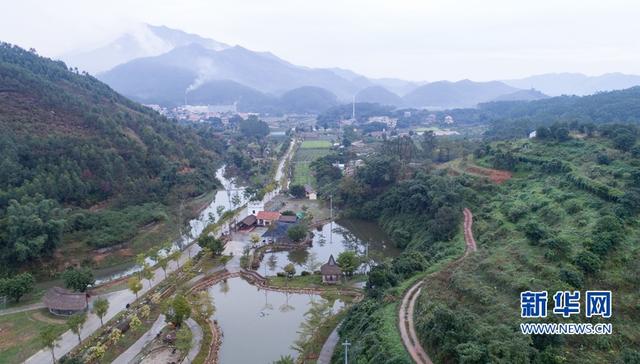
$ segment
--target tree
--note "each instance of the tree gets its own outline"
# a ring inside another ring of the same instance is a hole
[[[298,198],[304,198],[306,194],[306,192],[304,186],[298,184],[294,184],[289,187],[289,192],[293,197]]]
[[[193,335],[189,327],[187,326],[182,326],[177,332],[175,346],[179,350],[183,353],[187,353],[191,349],[192,345],[192,341]]]
[[[358,257],[355,252],[351,251],[345,251],[340,253],[336,261],[338,265],[344,273],[348,276],[352,276],[354,271],[358,268],[359,262]]]
[[[179,327],[184,321],[190,317],[191,313],[191,306],[187,299],[182,294],[176,294],[173,299],[168,302],[164,310],[164,313],[166,317],[166,321],[174,324],[174,326]]]
[[[169,258],[176,263],[176,269],[179,269],[180,267],[180,262],[181,252],[178,250],[176,250],[169,255]]]
[[[10,278],[0,279],[0,293],[7,296],[11,298],[17,303],[25,294],[29,293],[33,290],[35,283],[33,276],[29,273],[22,273]]]
[[[149,265],[145,264],[142,271],[142,277],[148,281],[149,287],[150,289],[151,287],[151,283],[155,276],[155,272],[153,270]]]
[[[135,294],[136,298],[137,300],[138,298],[138,292],[143,288],[139,278],[135,277],[130,277],[128,281],[128,288]]]
[[[298,242],[304,239],[307,235],[308,229],[306,225],[301,223],[302,224],[297,224],[291,227],[287,230],[287,235],[292,241],[297,242]]]
[[[213,302],[213,297],[210,296],[207,291],[200,291],[193,296],[192,303],[194,309],[194,313],[201,319],[208,320],[215,312],[215,306]]]
[[[141,327],[142,323],[138,316],[134,314],[131,318],[129,325],[133,331],[136,331]]]
[[[167,257],[162,257],[158,259],[157,264],[163,271],[165,279],[167,278],[167,274],[166,269],[167,271],[168,263],[169,261]]]
[[[108,338],[109,342],[113,345],[117,344],[120,340],[122,337],[122,332],[121,330],[117,328],[113,328],[110,332]]]
[[[102,326],[103,324],[103,317],[105,316],[108,311],[109,307],[109,301],[105,298],[101,297],[99,298],[98,298],[93,302],[92,313],[96,314],[99,318],[101,323]]]
[[[199,246],[203,249],[207,249],[207,250],[211,251],[214,256],[221,255],[224,250],[224,243],[219,239],[213,236],[209,235],[199,237],[197,242]]]
[[[234,207],[236,207],[241,204],[241,199],[238,193],[236,192],[233,196],[231,200],[232,203]]]
[[[69,317],[66,323],[68,328],[79,337],[78,338],[79,343],[82,341],[80,333],[87,319],[87,317],[86,313],[82,312],[81,313],[77,313]]]
[[[225,211],[225,206],[220,205],[218,206],[217,206],[216,210],[219,219],[222,218],[223,214]]]
[[[58,342],[60,338],[55,327],[56,326],[47,325],[42,328],[39,333],[39,339],[41,344],[46,347],[50,349],[52,357],[54,364],[56,361],[55,354],[54,352],[55,348],[59,346]]]
[[[85,292],[87,288],[95,283],[95,279],[93,273],[89,268],[84,267],[82,268],[70,268],[64,271],[62,275],[62,278],[66,287],[73,290],[81,292]]]
[[[253,246],[257,245],[259,243],[260,239],[260,238],[257,234],[253,234],[250,236],[250,240]]]
[[[269,134],[269,126],[265,122],[258,119],[255,115],[251,115],[245,120],[239,121],[239,127],[240,131],[244,136],[256,138],[262,138]]]
[[[283,269],[288,279],[292,278],[295,275],[296,271],[295,267],[292,263],[288,263]]]
[[[294,358],[290,355],[285,355],[287,356],[282,356],[277,360],[272,363],[274,364],[295,364],[295,362]]]

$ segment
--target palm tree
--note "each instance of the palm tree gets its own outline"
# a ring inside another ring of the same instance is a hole
[[[43,327],[39,333],[39,339],[42,344],[46,347],[50,349],[53,361],[55,364],[56,360],[54,350],[54,349],[59,346],[58,342],[60,338],[57,333],[55,326],[48,325]]]
[[[109,305],[109,301],[105,298],[100,297],[102,298],[98,298],[94,301],[92,309],[92,313],[96,314],[99,318],[101,323],[101,327],[103,324],[103,318],[106,314],[108,311]]]

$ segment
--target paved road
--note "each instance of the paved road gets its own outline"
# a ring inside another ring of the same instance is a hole
[[[415,303],[420,294],[424,281],[419,281],[410,288],[404,295],[399,311],[398,322],[402,341],[409,354],[415,363],[422,364],[432,364],[432,361],[422,347],[416,334],[414,322],[414,315]],[[467,257],[469,253],[477,251],[477,245],[472,233],[473,213],[466,207],[463,211],[464,219],[463,230],[465,239],[466,247],[464,254],[451,264],[457,264]]]
[[[158,318],[153,324],[149,331],[144,334],[132,345],[112,362],[114,364],[127,364],[133,361],[146,345],[147,345],[153,340],[166,324],[165,321],[165,317],[162,313]]]
[[[110,305],[108,312],[103,319],[107,321],[126,308],[126,304],[134,301],[136,296],[128,290],[123,290],[102,295],[109,299]],[[54,352],[57,359],[70,351],[78,344],[77,335],[68,330],[61,336],[57,347]],[[99,318],[96,315],[89,313],[87,320],[81,332],[81,336],[83,339],[92,334],[101,326]],[[49,349],[42,349],[31,357],[24,363],[37,364],[53,363]],[[292,140],[290,147],[279,163],[274,179],[277,181],[283,176],[285,161],[292,156],[296,140]],[[196,244],[192,244],[182,252],[179,261],[181,265],[202,249]],[[239,259],[242,253],[238,254],[237,246],[227,247],[234,252],[234,259],[228,263],[228,267],[232,269],[239,269]],[[161,268],[157,268],[151,284],[152,288],[164,280],[165,275]],[[167,269],[167,274],[176,270],[176,263],[172,261]],[[139,295],[143,294],[150,289],[148,282],[143,282],[143,288]],[[270,199],[279,192],[280,188],[264,197],[265,200]],[[90,304],[94,301],[97,296],[91,299]],[[220,231],[216,232],[219,236]]]
[[[323,345],[316,364],[330,364],[333,353],[337,344],[339,340],[339,335],[338,331],[340,326],[342,322],[336,326],[327,339]]]
[[[0,310],[0,316],[5,315],[21,312],[34,310],[38,309],[45,308],[45,307],[44,303],[40,302],[36,302],[38,303],[35,303],[18,307],[9,308]]]
[[[99,296],[95,296],[90,299],[89,305],[92,306],[94,300],[98,297],[105,297],[110,301],[109,310],[103,319],[105,323],[117,314],[125,309],[127,304],[132,302],[137,298],[130,290],[122,290]],[[54,350],[56,358],[59,358],[73,349],[78,343],[77,335],[68,330],[60,337],[59,346]],[[100,328],[100,320],[96,315],[89,313],[85,324],[81,332],[81,337],[84,339]],[[38,352],[24,362],[27,363],[40,364],[53,363],[49,349],[43,349]],[[188,250],[193,256],[201,249],[197,244],[193,244],[183,251],[180,258],[180,266],[189,259]],[[165,276],[161,268],[157,268],[151,284],[152,288],[163,281]],[[176,263],[172,261],[167,269],[167,274],[176,270]],[[145,281],[143,284],[143,288],[139,295],[146,293],[149,289],[149,284]]]
[[[190,318],[185,322],[191,330],[193,335],[192,342],[192,346],[189,352],[182,363],[191,363],[199,353],[202,342],[203,337],[203,333],[202,328],[198,325],[196,321]]]

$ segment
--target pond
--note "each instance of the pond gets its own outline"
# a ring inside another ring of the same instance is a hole
[[[328,223],[313,231],[314,235],[312,247],[305,249],[270,253],[266,254],[257,272],[265,276],[272,276],[282,271],[287,264],[293,263],[298,274],[304,270],[309,271],[318,270],[320,265],[326,263],[332,254],[336,260],[341,252],[349,250],[354,251],[361,257],[368,257],[370,261],[379,261],[386,257],[394,257],[400,254],[400,250],[396,248],[387,234],[375,223],[363,220],[343,219],[336,222]],[[363,264],[360,271],[366,271],[367,265]]]
[[[221,282],[209,288],[208,292],[214,301],[216,312],[213,317],[218,321],[224,335],[219,354],[219,363],[270,363],[278,359],[283,355],[298,356],[291,346],[299,337],[300,326],[310,315],[308,314],[312,308],[322,306],[333,314],[337,312],[345,305],[341,300],[335,300],[329,301],[317,295],[286,293],[262,290],[250,284],[241,278],[232,278],[225,282]]]

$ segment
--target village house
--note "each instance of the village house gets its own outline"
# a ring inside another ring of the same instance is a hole
[[[240,230],[246,230],[244,231],[250,230],[257,225],[257,217],[254,215],[248,215],[248,216],[244,218],[244,219],[237,223],[236,227]]]
[[[257,220],[257,225],[260,226],[270,226],[279,220],[279,219],[281,215],[279,212],[275,211],[259,211],[256,216]]]
[[[333,255],[330,255],[328,262],[321,266],[320,270],[322,277],[322,283],[327,284],[335,284],[339,283],[342,272],[340,268],[336,263]]]
[[[87,309],[87,298],[86,293],[79,293],[70,291],[60,287],[51,287],[46,292],[43,299],[44,304],[52,314],[60,316],[69,316]]]
[[[281,215],[278,221],[282,223],[291,224],[295,224],[297,221],[298,220],[296,215]]]
[[[316,200],[317,198],[317,194],[315,190],[309,185],[305,185],[304,187],[305,191],[305,196],[310,200]]]

